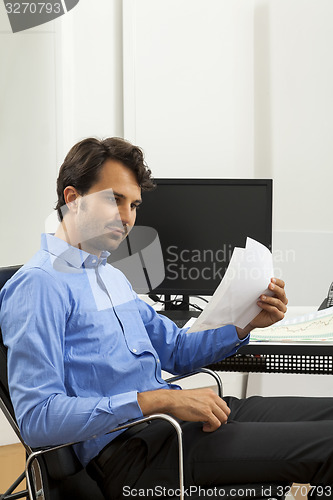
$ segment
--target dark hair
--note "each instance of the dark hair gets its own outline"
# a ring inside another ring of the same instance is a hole
[[[67,155],[60,169],[57,181],[57,192],[58,200],[55,209],[58,213],[59,220],[63,220],[63,211],[66,207],[64,196],[64,189],[68,186],[74,186],[80,195],[84,195],[98,180],[101,168],[106,160],[110,159],[118,161],[130,169],[135,173],[138,183],[142,190],[149,190],[155,187],[150,170],[145,163],[143,151],[138,147],[123,139],[119,138],[108,138],[103,140],[99,140],[95,138],[87,138],[74,145]]]

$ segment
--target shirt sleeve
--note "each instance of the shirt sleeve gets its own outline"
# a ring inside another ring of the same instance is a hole
[[[97,435],[101,435],[132,418],[142,417],[142,413],[137,401],[137,391],[132,391],[119,395],[104,397],[96,395],[89,397],[74,397],[67,394],[65,383],[64,356],[66,323],[71,311],[70,293],[43,269],[32,269],[17,274],[3,289],[0,296],[0,321],[4,342],[8,349],[8,376],[10,393],[16,416],[24,442],[33,447],[38,447],[76,441],[83,441]]]
[[[170,319],[163,315],[158,314],[151,306],[139,298],[137,298],[138,307],[150,338],[154,347],[158,353],[161,363],[162,369],[174,374],[180,374],[187,373],[196,369],[219,361],[236,353],[239,348],[249,342],[249,335],[243,339],[239,339],[235,326],[231,325],[227,325],[213,330],[208,330],[197,332],[187,333],[187,328],[179,329]]]

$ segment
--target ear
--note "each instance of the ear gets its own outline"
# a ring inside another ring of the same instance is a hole
[[[65,202],[68,208],[68,210],[76,213],[77,211],[77,202],[79,195],[75,188],[72,186],[67,186],[64,190],[64,196]]]

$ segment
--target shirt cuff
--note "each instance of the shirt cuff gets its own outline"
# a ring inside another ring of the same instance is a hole
[[[240,346],[244,344],[248,344],[250,339],[250,333],[245,337],[243,339],[239,339],[237,332],[236,326],[232,325],[234,328],[236,339],[235,345],[238,346]]]
[[[117,419],[118,423],[121,424],[128,421],[133,419],[142,417],[143,415],[142,411],[138,403],[137,397],[138,391],[131,391],[122,394],[118,394],[110,398],[110,409]]]
[[[235,325],[227,325],[217,330],[221,331],[222,338],[222,345],[224,345],[224,356],[219,359],[224,359],[236,353],[241,346],[249,343],[250,337],[250,333],[243,339],[239,339]],[[228,331],[227,341],[227,345],[223,343],[224,339]],[[227,349],[229,345],[229,350]]]

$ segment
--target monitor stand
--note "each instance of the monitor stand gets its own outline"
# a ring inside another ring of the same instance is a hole
[[[184,295],[180,297],[182,298],[178,299],[175,305],[171,300],[171,295],[165,294],[164,298],[165,302],[165,309],[157,312],[161,314],[165,315],[174,321],[181,320],[188,321],[190,318],[199,316],[201,311],[197,310],[189,310],[190,303],[190,299],[189,295]],[[179,303],[178,300],[182,300]]]

